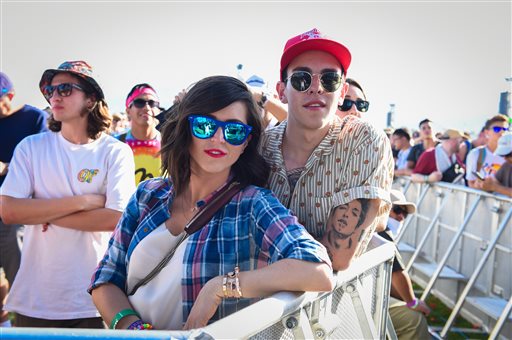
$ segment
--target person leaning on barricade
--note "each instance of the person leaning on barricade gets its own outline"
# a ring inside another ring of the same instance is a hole
[[[416,165],[422,153],[435,147],[438,143],[434,138],[431,123],[432,121],[427,118],[419,122],[419,142],[416,140],[414,145],[411,149],[407,158],[407,168],[412,172]]]
[[[466,179],[469,187],[478,188],[477,179],[484,179],[495,174],[506,160],[503,157],[495,153],[498,143],[499,138],[506,132],[509,131],[509,120],[507,116],[500,114],[498,114],[487,120],[484,127],[486,138],[486,144],[471,150],[467,156],[466,163],[467,172],[466,175]]]
[[[331,254],[334,270],[341,270],[348,267],[353,257],[362,254],[378,222],[387,217],[389,206],[389,191],[392,183],[393,163],[389,139],[370,124],[350,115],[342,119],[336,116],[336,110],[342,103],[349,87],[344,81],[351,59],[351,54],[345,46],[325,36],[316,28],[287,40],[280,62],[280,80],[277,85],[277,92],[282,102],[288,105],[288,119],[276,127],[266,131],[262,139],[261,152],[271,167],[269,186],[283,204],[294,212],[300,221],[315,238],[320,239],[333,227],[327,223],[331,210],[357,200],[362,208],[360,214],[361,223],[344,241],[342,247],[335,247],[340,240],[332,238],[326,245]]]
[[[390,315],[394,328],[399,340],[414,339],[430,339],[427,321],[425,317],[429,315],[431,311],[424,301],[420,300],[415,297],[411,280],[409,276],[405,270],[405,266],[394,240],[398,233],[399,233],[404,221],[407,216],[416,212],[416,206],[413,202],[408,202],[402,192],[395,190],[391,190],[390,196],[393,204],[389,214],[386,230],[378,232],[379,236],[394,243],[395,247],[395,257],[392,268],[391,298],[389,308]]]
[[[92,75],[92,69],[85,61],[70,61],[62,64],[56,69],[49,69],[44,72],[39,83],[40,89],[53,110],[49,120],[50,131],[26,137],[17,146],[1,192],[2,218],[6,223],[25,224],[24,241],[20,268],[12,286],[5,308],[16,313],[16,326],[28,327],[103,328],[103,323],[90,297],[86,291],[90,276],[107,247],[108,237],[118,221],[134,189],[134,166],[130,148],[107,134],[111,119],[102,89]]]
[[[499,156],[503,157],[505,161],[494,176],[489,176],[482,180],[478,179],[475,187],[490,192],[494,192],[512,197],[512,133],[507,133],[502,135],[498,141],[497,147],[494,153]]]
[[[411,178],[413,182],[420,183],[430,183],[442,181],[451,183],[458,179],[462,179],[464,172],[464,165],[458,157],[458,152],[463,136],[460,131],[453,129],[448,129],[440,135],[441,143],[434,148],[423,152],[418,161],[415,167]]]
[[[155,178],[141,183],[132,197],[111,239],[109,248],[94,274],[89,291],[104,319],[113,329],[166,329],[177,330],[198,328],[233,313],[260,298],[281,291],[328,291],[333,288],[331,264],[325,249],[319,242],[315,241],[269,190],[259,187],[266,183],[270,169],[257,151],[262,129],[261,118],[248,87],[236,78],[221,76],[202,79],[190,89],[176,107],[176,118],[167,122],[162,131],[162,161],[165,177]]]

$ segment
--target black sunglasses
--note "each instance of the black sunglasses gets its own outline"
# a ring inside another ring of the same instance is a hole
[[[145,107],[147,103],[150,107],[150,108],[154,108],[159,106],[159,102],[158,101],[150,100],[139,99],[135,99],[132,103],[136,108],[141,109]]]
[[[361,112],[367,112],[369,108],[369,102],[364,100],[359,99],[355,101],[348,99],[344,99],[344,100],[343,104],[339,106],[340,111],[346,111],[350,110],[353,105],[355,104],[358,111]]]
[[[402,208],[402,207],[397,205],[393,205],[392,210],[395,214],[399,215],[401,214],[405,219],[408,215],[408,213],[406,209]]]
[[[52,86],[54,85],[48,85],[43,88],[43,94],[45,98],[49,101],[51,97],[52,97],[55,90],[56,90],[60,97],[67,97],[71,95],[72,93],[73,88],[81,91],[84,92],[84,90],[80,85],[72,83],[63,83],[58,85]]]
[[[334,71],[330,71],[319,74],[312,74],[306,71],[296,71],[289,76],[285,81],[285,82],[289,80],[291,84],[294,89],[300,92],[306,91],[311,87],[313,76],[318,75],[320,78],[320,82],[325,91],[330,92],[334,92],[339,89],[342,83],[342,75],[339,73]]]

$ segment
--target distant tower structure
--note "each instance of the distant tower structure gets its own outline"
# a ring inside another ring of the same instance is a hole
[[[510,104],[511,98],[511,93],[510,91],[500,92],[500,95],[499,108],[498,112],[505,115],[510,116],[512,116],[511,113],[511,102]],[[506,77],[505,79],[509,84],[512,83],[512,77]]]
[[[243,66],[243,64],[237,64],[236,68],[237,70],[237,78],[242,81],[245,82],[244,78],[242,74]]]
[[[395,112],[395,104],[389,104],[390,106],[390,108],[387,114],[387,118],[386,127],[391,128],[393,127],[394,116]]]

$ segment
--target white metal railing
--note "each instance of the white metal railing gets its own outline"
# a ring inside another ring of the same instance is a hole
[[[144,332],[103,330],[22,328],[0,328],[0,336],[1,340],[14,339],[175,339],[314,339],[318,340],[348,338],[384,339],[388,323],[388,300],[391,281],[391,266],[394,255],[394,245],[386,242],[381,243],[352,262],[348,269],[335,275],[336,287],[331,293],[300,293],[282,292],[257,302],[229,316],[200,329],[192,331],[156,331]]]
[[[463,186],[441,182],[433,184],[424,184],[412,183],[407,176],[395,180],[394,187],[403,190],[408,200],[416,203],[418,207],[417,214],[408,216],[398,236],[400,249],[409,251],[407,267],[413,279],[426,287],[421,297],[423,300],[430,294],[434,294],[453,310],[440,333],[440,337],[446,337],[458,313],[480,325],[494,338],[499,336],[510,339],[512,335],[512,320],[510,316],[512,289],[512,199],[501,195],[495,195]]]

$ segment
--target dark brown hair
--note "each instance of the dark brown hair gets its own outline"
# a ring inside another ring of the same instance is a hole
[[[95,102],[93,108],[83,113],[88,115],[87,136],[93,140],[99,138],[100,134],[109,130],[112,120],[109,112],[107,102],[103,99],[97,101],[98,95],[92,86],[87,82],[81,78],[76,76],[71,73],[68,73],[78,80],[80,85],[84,90],[85,95],[90,98]],[[50,130],[54,132],[59,132],[62,126],[61,122],[54,119],[53,114],[51,114],[48,119],[48,125]]]
[[[166,121],[162,129],[161,151],[162,165],[162,173],[169,176],[172,181],[177,195],[183,192],[189,182],[190,176],[190,157],[189,150],[192,138],[188,120],[189,116],[195,114],[209,114],[220,110],[235,102],[241,102],[245,104],[248,114],[246,123],[252,127],[251,137],[244,151],[233,165],[231,170],[235,180],[239,181],[244,185],[250,185],[265,186],[269,175],[269,167],[258,151],[258,146],[262,130],[261,118],[251,93],[245,84],[236,78],[225,76],[213,76],[202,79],[189,90],[180,103],[174,106],[172,118]]]
[[[498,114],[494,116],[486,121],[484,128],[485,130],[489,130],[494,123],[508,122],[508,117],[502,114]]]

